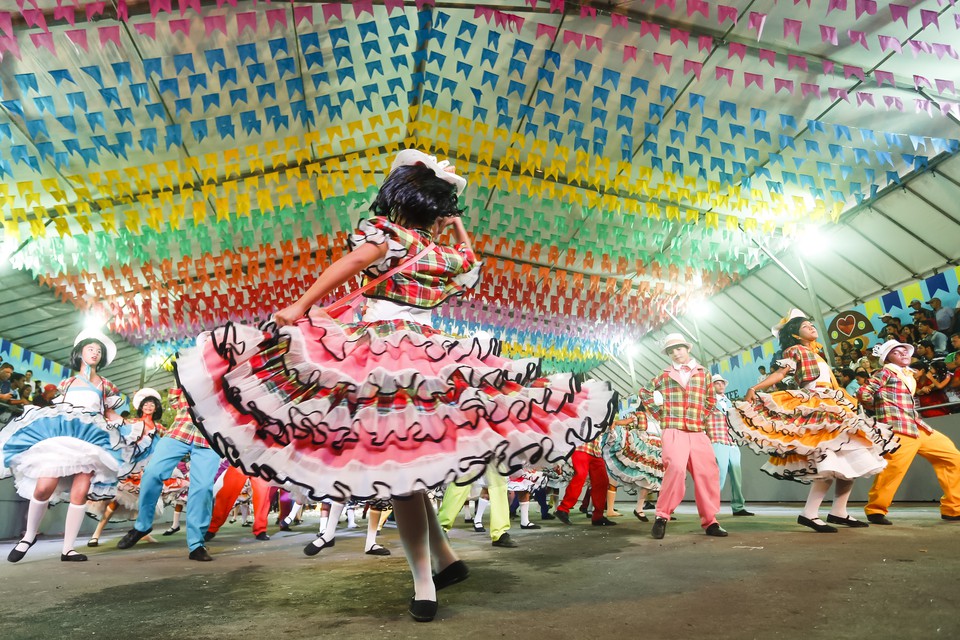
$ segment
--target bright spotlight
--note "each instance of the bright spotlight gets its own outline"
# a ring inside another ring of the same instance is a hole
[[[688,302],[687,307],[687,313],[696,318],[705,318],[712,314],[712,306],[706,298],[699,297],[695,297]]]
[[[624,352],[627,356],[629,358],[633,359],[638,355],[639,351],[639,346],[636,342],[632,340],[628,340],[624,345]]]
[[[88,331],[103,331],[107,321],[99,314],[92,314],[87,316],[84,321],[84,329]]]
[[[812,254],[818,254],[829,250],[832,244],[830,235],[823,227],[807,226],[797,234],[795,245],[798,249],[802,249],[805,253]]]

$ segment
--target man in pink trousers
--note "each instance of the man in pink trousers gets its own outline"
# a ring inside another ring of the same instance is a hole
[[[695,496],[702,527],[708,536],[723,537],[728,535],[715,518],[720,506],[719,469],[706,429],[708,417],[716,402],[709,373],[690,356],[690,345],[680,333],[673,333],[666,337],[663,351],[674,363],[653,380],[650,389],[639,389],[640,403],[658,419],[662,429],[664,476],[656,507],[656,517],[651,536],[659,540],[664,537],[667,523],[672,513],[681,502],[685,492],[686,473],[689,471],[694,480]]]

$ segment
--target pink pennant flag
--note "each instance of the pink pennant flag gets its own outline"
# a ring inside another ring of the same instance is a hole
[[[4,38],[0,38],[0,55],[5,51],[13,54],[18,60],[22,60],[22,53],[17,38],[14,36],[8,36]]]
[[[843,65],[843,74],[846,79],[850,79],[851,76],[855,76],[861,80],[861,81],[865,81],[865,77],[864,72],[862,68],[854,65]]]
[[[718,66],[715,71],[715,78],[718,80],[722,78],[727,80],[728,86],[732,86],[733,79],[734,73],[733,69],[726,68]]]
[[[625,28],[629,28],[629,20],[627,16],[621,14],[613,13],[611,15],[611,25],[613,28],[620,27]]]
[[[372,16],[374,15],[373,6],[373,0],[354,0],[352,4],[354,10],[355,18],[359,19],[364,13],[368,13]]]
[[[905,5],[891,3],[889,6],[891,16],[893,23],[900,19],[903,23],[904,27],[908,27],[908,17],[909,7]]]
[[[903,104],[901,99],[896,97],[887,95],[883,97],[884,102],[888,110],[890,110],[894,108],[899,111],[903,113]]]
[[[674,44],[679,41],[683,42],[684,46],[689,46],[689,39],[690,33],[679,29],[671,28],[670,33],[670,43]]]
[[[930,100],[919,99],[915,99],[915,110],[917,113],[924,112],[932,117],[933,114]]]
[[[735,25],[737,24],[738,15],[738,11],[736,7],[721,5],[717,5],[717,21],[719,25],[723,25],[724,22],[728,20]]]
[[[821,88],[819,84],[813,83],[801,83],[801,95],[805,98],[809,95],[814,95],[817,99],[821,98]]]
[[[236,14],[237,35],[242,35],[246,29],[250,29],[255,35],[257,30],[257,14],[254,12],[244,12]],[[340,5],[335,5],[339,10]]]
[[[709,18],[709,4],[704,0],[687,0],[687,16],[691,17],[696,13],[700,13],[705,18]]]
[[[898,53],[902,53],[902,49],[898,38],[884,35],[878,35],[878,38],[882,52],[892,49]]]
[[[835,65],[836,64],[832,61],[824,59],[822,62],[823,73],[828,75],[833,73]]]
[[[138,33],[152,40],[156,40],[156,23],[152,22],[147,23],[139,23],[134,25],[134,30]]]
[[[942,60],[945,55],[950,55],[950,58],[957,59],[957,53],[951,46],[943,44],[937,43],[932,43],[933,52],[937,57],[938,59]]]
[[[915,89],[919,90],[922,84],[932,89],[932,83],[926,78],[922,76],[914,74],[913,78]]]
[[[8,36],[13,35],[12,18],[9,12],[4,11],[0,13],[0,32]]]
[[[36,9],[22,9],[22,15],[28,27],[37,27],[47,31],[48,29],[43,11]]]
[[[105,47],[108,42],[113,42],[117,48],[121,48],[120,35],[120,27],[117,25],[111,26],[99,27],[98,30],[99,39],[101,47]]]
[[[932,25],[936,26],[938,31],[940,29],[938,12],[930,10],[920,10],[921,18],[921,22],[922,28]]]
[[[95,2],[91,2],[85,5],[85,13],[87,21],[92,21],[94,18],[103,14],[105,9],[106,2],[102,0]]]
[[[874,97],[872,93],[866,92],[856,92],[856,96],[857,106],[861,106],[865,103],[875,106]]]
[[[649,34],[653,36],[655,40],[659,42],[660,34],[660,26],[657,24],[641,20],[640,23],[640,37]]]
[[[585,35],[586,50],[590,50],[591,47],[595,47],[598,52],[602,52],[602,38],[594,36],[589,35]]]
[[[869,50],[866,37],[866,33],[862,31],[852,30],[852,29],[847,31],[848,38],[850,38],[851,44],[855,44],[859,43],[865,50]]]
[[[392,15],[394,10],[399,10],[403,11],[404,4],[404,0],[384,0],[384,4],[387,9],[388,15]]]
[[[911,39],[909,42],[910,47],[914,57],[918,57],[921,52],[931,53],[931,49],[928,43]]]
[[[81,48],[86,52],[88,52],[88,44],[87,33],[85,29],[65,30],[65,35],[76,45]]]
[[[124,22],[128,21],[129,17],[127,2],[127,0],[118,0],[116,5],[117,13],[117,19]]]
[[[826,15],[829,15],[832,10],[836,9],[842,11],[846,11],[847,7],[847,0],[829,0]]]
[[[709,51],[713,48],[714,44],[713,37],[708,35],[702,35],[698,37],[698,51],[701,52]]]
[[[755,84],[758,88],[763,89],[764,87],[764,77],[760,74],[756,74],[748,72],[743,72],[744,80],[744,87],[747,88],[752,84]]]
[[[685,59],[683,65],[683,70],[684,74],[693,73],[698,80],[700,80],[701,75],[703,67],[703,63],[696,61]]]
[[[309,26],[313,24],[313,5],[294,5],[293,10],[294,24],[295,26],[299,25],[302,21],[306,20]]]
[[[151,16],[154,20],[161,11],[169,13],[171,12],[171,0],[149,0]]]
[[[775,94],[782,90],[786,90],[789,94],[793,94],[795,85],[792,80],[775,77],[774,80]]]
[[[536,34],[536,39],[538,39],[542,36],[546,36],[551,40],[556,38],[557,32],[557,27],[550,25],[541,23],[537,23]]]
[[[59,3],[58,6],[53,9],[53,16],[54,20],[65,20],[71,25],[75,25],[76,18],[75,7],[73,6],[65,6]]]
[[[491,7],[479,5],[475,7],[474,14],[474,21],[478,18],[482,18],[489,24],[495,10]]]
[[[522,31],[526,19],[520,15],[512,14],[506,14],[510,24],[518,34]]]
[[[629,60],[637,60],[637,47],[628,45],[625,45],[623,51],[623,62],[625,63]]]
[[[935,79],[935,83],[937,92],[942,94],[948,91],[957,96],[957,92],[954,81],[950,80],[939,79]]]
[[[595,20],[596,18],[596,8],[591,6],[585,5],[580,6],[580,18],[586,18],[588,17]]]
[[[209,15],[203,17],[203,20],[205,28],[205,33],[207,37],[219,31],[226,35],[227,34],[226,23],[226,15]]]
[[[798,68],[804,71],[808,71],[808,63],[806,57],[792,54],[788,54],[788,70],[793,70],[794,68]]]
[[[34,45],[38,49],[42,47],[48,49],[52,54],[56,55],[56,50],[53,38],[53,34],[49,31],[41,31],[43,32],[31,33],[30,37]]]
[[[954,103],[941,103],[940,108],[942,115],[946,116],[952,114],[956,115],[960,115],[960,104]]]
[[[877,4],[875,0],[855,0],[855,10],[856,18],[860,18],[865,13],[871,16],[876,15],[877,11]]]
[[[550,0],[550,13],[564,13],[565,7],[565,0]]]
[[[581,33],[570,30],[565,30],[563,34],[562,41],[564,45],[568,44],[572,42],[578,49],[582,47],[583,34]]]
[[[875,80],[878,87],[882,87],[885,82],[891,86],[896,87],[894,75],[892,72],[883,71],[879,70],[874,70],[874,76]]]
[[[775,66],[776,52],[771,50],[760,48],[758,51],[758,57],[761,62],[767,62],[773,69]]]
[[[331,19],[335,17],[338,20],[342,22],[342,5],[338,3],[334,4],[330,3],[321,5],[322,13],[325,24],[329,23]]]
[[[820,25],[820,29],[821,37],[822,42],[828,42],[834,46],[838,46],[838,41],[837,32],[836,28],[830,26],[824,25]]]
[[[748,29],[757,31],[757,40],[759,41],[761,37],[767,17],[767,14],[758,12],[751,12],[748,19]]]
[[[200,0],[179,0],[179,8],[181,17],[185,16],[188,9],[192,9],[194,11],[199,14],[202,13],[200,5]]]
[[[286,9],[273,9],[266,12],[268,27],[268,29],[272,31],[275,26],[279,25],[286,29],[288,24]]]
[[[664,70],[668,73],[670,72],[670,67],[673,56],[664,54],[654,53],[653,58],[654,67],[658,66],[662,66]]]
[[[746,45],[741,43],[731,42],[728,45],[728,59],[738,56],[742,63],[744,59],[746,51]]]
[[[190,19],[182,18],[183,19],[169,20],[169,27],[171,35],[173,35],[179,32],[189,37],[190,27]]]
[[[832,87],[828,89],[828,94],[831,99],[835,101],[839,100],[843,100],[849,103],[850,102],[848,92],[846,89]]]
[[[783,22],[783,34],[784,38],[792,37],[797,45],[799,41],[803,25],[803,21],[785,18]]]

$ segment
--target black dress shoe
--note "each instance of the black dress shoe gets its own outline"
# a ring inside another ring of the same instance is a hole
[[[304,546],[304,554],[308,556],[316,556],[322,549],[335,546],[335,538],[330,541],[326,541],[322,536]],[[320,545],[314,544],[318,541],[323,541]]]
[[[175,526],[177,527],[173,527],[167,528],[169,529],[162,533],[163,536],[169,536],[174,534],[180,531],[180,526]]]
[[[463,561],[457,560],[438,573],[433,576],[433,581],[436,589],[440,590],[466,580],[469,576],[469,572],[468,568]]]
[[[616,526],[617,523],[609,519],[604,516],[600,517],[602,518],[596,520],[592,520],[592,526],[604,526],[602,527],[611,526]]]
[[[521,524],[519,528],[526,530],[532,530],[541,529],[540,525],[535,524],[531,522],[525,525]]]
[[[214,539],[216,535],[216,532],[208,531],[204,534],[204,542],[208,542]]]
[[[819,533],[835,533],[838,531],[835,527],[825,524],[819,524],[812,519],[810,519],[800,514],[797,519],[797,523],[810,528]]]
[[[378,544],[374,544],[370,549],[365,551],[365,554],[369,555],[380,556],[387,556],[391,555],[391,551],[388,549]]]
[[[498,539],[492,541],[492,546],[500,547],[505,548],[514,548],[518,547],[517,543],[510,537],[509,533],[503,533]]]
[[[728,537],[728,532],[721,527],[717,521],[708,526],[704,533],[708,536],[717,537]]]
[[[960,515],[945,515],[941,514],[941,519],[947,521],[960,521]]]
[[[36,538],[29,543],[24,540],[20,540],[9,553],[7,558],[9,562],[14,563],[18,562],[25,556],[27,552],[36,542]],[[15,548],[21,544],[26,544],[27,548],[21,552]]]
[[[549,512],[548,512],[541,514],[541,520],[552,520],[556,519],[556,516],[555,516]]]
[[[481,524],[474,523],[473,526],[473,531],[476,533],[484,533],[487,531],[485,527]]]
[[[261,532],[255,536],[255,539],[261,541],[268,541],[270,540],[270,536],[265,532]]]
[[[644,522],[649,522],[649,518],[643,513],[636,510],[632,510],[634,515],[639,521]]]
[[[571,525],[568,512],[557,510],[554,514],[559,521],[566,525]]]
[[[867,518],[870,524],[879,525],[892,525],[893,523],[884,514],[878,513],[874,513],[872,514],[867,514]]]
[[[438,607],[437,601],[433,600],[416,600],[411,597],[409,612],[415,621],[420,622],[428,622],[433,620],[436,615]]]
[[[61,562],[84,562],[88,560],[87,556],[79,553],[74,550],[71,550],[65,554],[61,554]]]
[[[288,532],[292,531],[288,525],[285,522],[280,525],[279,530],[280,531]]]
[[[651,509],[655,509],[655,504],[649,500],[644,502],[643,507],[644,510]]]
[[[666,518],[656,517],[652,529],[651,534],[654,539],[662,539],[665,535],[666,528],[668,522]]]
[[[140,531],[134,528],[127,532],[121,540],[117,543],[117,548],[122,549],[127,549],[132,547],[140,540],[151,532],[152,528],[145,531]]]
[[[744,509],[740,509],[742,510],[733,511],[732,515],[735,516],[754,516],[755,514]]]
[[[90,538],[86,544],[86,546],[91,547],[98,547],[99,545],[99,539],[97,538]]]
[[[836,524],[853,528],[859,528],[870,527],[867,522],[860,521],[850,516],[849,515],[843,518],[829,513],[826,520],[827,523]]]
[[[204,562],[213,560],[213,557],[209,554],[207,550],[204,546],[201,546],[196,548],[189,553],[189,559],[192,560]]]

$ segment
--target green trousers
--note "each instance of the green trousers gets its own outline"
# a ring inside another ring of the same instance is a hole
[[[510,529],[508,494],[506,486],[506,479],[494,470],[489,467],[484,476],[486,480],[489,496],[490,530],[492,540],[496,541],[506,532]],[[445,530],[449,530],[453,525],[463,506],[470,492],[470,485],[463,486],[451,484],[445,490],[438,516],[441,527]]]

